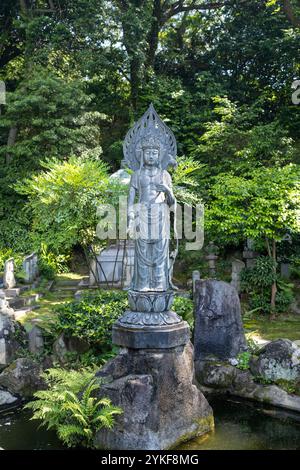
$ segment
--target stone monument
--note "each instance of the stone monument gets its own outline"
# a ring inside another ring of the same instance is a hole
[[[16,286],[16,282],[14,274],[14,266],[15,268],[14,260],[12,257],[5,262],[3,280],[4,288],[7,289],[11,289],[15,287]]]
[[[23,269],[25,273],[25,281],[30,283],[34,281],[38,276],[39,272],[38,267],[38,258],[37,253],[34,252],[28,256],[24,258],[23,265]]]
[[[245,263],[242,261],[238,259],[234,259],[233,258],[232,263],[232,264],[231,285],[236,289],[239,294],[241,290],[241,273],[242,271],[245,267]]]
[[[134,266],[132,283],[128,292],[129,308],[113,326],[113,343],[121,347],[119,355],[104,366],[96,375],[101,384],[97,395],[110,397],[112,402],[123,409],[123,413],[117,420],[113,430],[100,430],[96,435],[95,444],[98,448],[158,450],[171,448],[182,442],[210,431],[213,427],[212,410],[205,398],[197,387],[194,376],[193,353],[188,325],[171,309],[175,287],[172,282],[172,274],[177,248],[171,251],[170,225],[169,218],[170,208],[176,211],[176,202],[172,189],[171,177],[167,170],[168,166],[176,164],[176,141],[172,132],[158,116],[151,104],[149,109],[127,134],[123,146],[125,162],[133,172],[130,184],[128,203],[128,234],[134,241]]]
[[[200,281],[200,271],[196,270],[195,269],[192,273],[192,291],[193,297],[194,297],[196,290],[196,281]]]
[[[134,259],[134,243],[130,240],[118,240],[113,244],[101,251],[91,262],[89,278],[89,285],[91,286],[98,285],[120,287],[129,287],[132,280]]]
[[[238,354],[246,350],[247,346],[242,323],[240,302],[238,294],[235,288],[226,282],[209,279],[205,280],[196,281],[195,308],[195,326],[194,333],[195,361],[196,373],[198,374],[203,362],[210,359],[225,360],[236,358]]]

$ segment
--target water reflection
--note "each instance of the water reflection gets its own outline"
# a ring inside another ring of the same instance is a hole
[[[252,450],[285,449],[300,450],[300,415],[295,413],[283,410],[277,410],[263,406],[259,407],[256,403],[242,401],[238,399],[226,399],[220,398],[208,399],[214,411],[215,421],[215,431],[190,442],[181,445],[178,449],[183,450]],[[57,438],[55,433],[39,426],[37,421],[30,421],[31,411],[11,411],[0,414],[0,447],[7,450],[47,449],[51,450],[64,448]]]
[[[63,449],[62,445],[56,436],[55,432],[48,431],[43,427],[39,427],[38,421],[30,421],[31,413],[30,411],[12,410],[11,411],[0,414],[0,447],[5,450],[28,450],[32,449],[39,450],[43,449],[56,450]]]
[[[184,450],[267,450],[275,449],[284,450],[288,449],[295,450],[300,450],[300,418],[299,414],[283,410],[267,409],[263,407],[258,408],[256,404],[249,402],[241,401],[234,399],[230,400],[222,398],[214,398],[209,401],[214,410],[215,422],[215,431],[206,436],[191,441],[180,446],[179,449]]]

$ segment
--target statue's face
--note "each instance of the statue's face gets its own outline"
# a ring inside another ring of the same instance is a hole
[[[157,166],[159,158],[159,151],[158,149],[149,147],[150,148],[145,148],[143,151],[143,155],[145,164],[151,166]]]

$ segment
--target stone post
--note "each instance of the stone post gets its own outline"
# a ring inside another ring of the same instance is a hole
[[[26,257],[25,258],[23,262],[23,269],[25,272],[25,281],[31,283],[37,278],[38,274],[38,257],[37,255],[34,251],[33,253]]]
[[[16,282],[15,278],[14,273],[15,266],[13,258],[9,258],[5,263],[3,280],[4,288],[7,289],[11,289],[15,287],[16,286]]]
[[[204,258],[208,261],[209,269],[209,275],[212,279],[216,277],[216,261],[218,258],[218,246],[214,245],[213,241],[210,241],[206,249],[207,254]]]
[[[231,285],[238,291],[236,292],[240,293],[240,283],[241,271],[245,268],[245,264],[243,261],[236,259],[235,258],[232,262],[232,266]]]
[[[194,297],[195,291],[195,287],[196,281],[200,280],[200,271],[196,270],[192,272],[192,292]]]
[[[290,278],[290,263],[284,262],[283,261],[280,265],[280,269],[281,277],[288,279]]]

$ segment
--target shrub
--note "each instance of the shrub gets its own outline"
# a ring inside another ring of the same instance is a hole
[[[239,353],[237,357],[238,363],[236,367],[242,370],[246,370],[249,369],[249,362],[251,357],[251,353],[247,351],[241,353]]]
[[[293,284],[285,282],[283,279],[278,276],[274,270],[274,262],[268,257],[260,256],[262,257],[257,258],[255,266],[251,268],[242,270],[241,281],[241,286],[243,291],[249,293],[249,306],[251,310],[259,310],[264,313],[271,313],[270,296],[270,288],[275,279],[277,283],[276,304],[276,312],[281,313],[286,311],[293,300]]]
[[[124,291],[108,291],[100,290],[95,293],[91,293],[85,294],[81,301],[77,302],[75,301],[67,303],[57,308],[58,320],[56,327],[59,332],[63,332],[68,336],[72,336],[83,339],[89,342],[91,346],[97,346],[105,349],[111,346],[111,331],[113,323],[122,315],[128,306],[127,301],[127,293]]]
[[[39,253],[39,271],[41,275],[47,279],[51,280],[55,278],[56,273],[63,273],[69,271],[68,264],[70,257],[62,254],[56,255],[50,251],[45,243],[42,243]]]
[[[194,324],[194,305],[192,300],[190,299],[177,296],[175,296],[174,301],[172,308],[180,317],[188,323],[191,330],[193,330]]]
[[[300,279],[300,254],[296,255],[291,256],[291,277],[293,278]]]
[[[274,264],[270,257],[265,256],[261,256],[257,258],[255,265],[252,268],[244,269],[241,275],[241,286],[244,291],[250,292],[256,289],[260,291],[264,288],[269,288],[272,284],[275,279]]]
[[[94,371],[91,369],[84,369],[80,371],[68,371],[57,368],[51,368],[42,375],[48,386],[47,390],[39,391],[34,394],[35,400],[25,405],[25,408],[30,408],[33,412],[33,417],[30,419],[37,419],[42,421],[42,425],[47,426],[47,429],[54,429],[63,443],[69,447],[81,446],[91,448],[93,447],[93,440],[96,432],[102,428],[106,428],[111,429],[114,424],[114,416],[123,413],[120,408],[112,405],[111,401],[107,398],[98,399],[92,396],[93,393],[99,386],[94,378]]]

